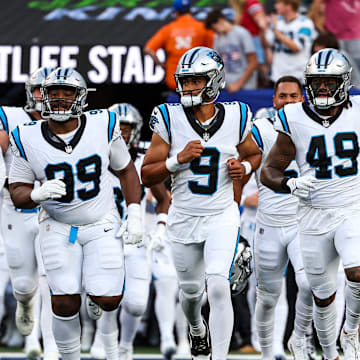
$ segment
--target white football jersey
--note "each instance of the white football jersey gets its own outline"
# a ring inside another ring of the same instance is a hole
[[[118,117],[112,112],[105,110],[92,110],[82,115],[80,125],[69,144],[66,144],[49,130],[48,121],[40,121],[28,123],[17,127],[12,133],[11,140],[13,150],[17,156],[21,156],[32,170],[35,179],[39,180],[41,184],[48,180],[56,178],[64,179],[67,193],[60,199],[43,201],[42,207],[48,215],[60,222],[73,225],[80,225],[94,223],[115,206],[112,184],[110,178],[109,166],[110,160],[110,150],[112,142],[120,137],[120,130]],[[125,150],[121,155],[124,159],[129,159],[129,153]],[[13,178],[10,172],[10,182],[21,181]]]
[[[9,136],[13,130],[19,125],[30,122],[35,121],[30,115],[29,113],[25,111],[23,107],[12,107],[4,106],[0,108],[0,130],[4,130]],[[10,145],[6,152],[4,157],[6,166],[6,172],[8,176],[9,172],[13,154],[10,147]],[[4,200],[7,202],[11,202],[10,196],[8,191],[4,191]]]
[[[111,173],[111,180],[113,188],[115,198],[115,202],[119,212],[121,220],[125,219],[127,215],[127,209],[126,202],[121,189],[121,185],[118,177]],[[147,188],[141,183],[141,202],[140,202],[142,217],[144,220],[146,209],[146,201],[147,195],[149,191],[149,188]],[[141,181],[141,167],[144,160],[145,154],[138,154],[134,162],[140,181]],[[144,221],[143,223],[144,227],[145,225]]]
[[[266,33],[266,38],[273,48],[273,60],[271,70],[271,80],[275,82],[281,77],[291,74],[304,83],[304,74],[305,66],[311,54],[311,47],[316,35],[316,31],[313,22],[307,16],[300,15],[291,21],[287,21],[281,16],[277,16],[277,30],[295,42],[299,49],[298,53],[293,51],[279,40],[275,35],[272,29],[269,29]]]
[[[154,131],[170,145],[169,157],[174,156],[183,150],[190,141],[200,140],[205,149],[200,158],[194,159],[191,163],[182,164],[176,172],[172,174],[172,204],[178,212],[196,216],[210,215],[219,213],[232,204],[234,200],[233,185],[226,163],[229,159],[238,157],[237,145],[244,141],[251,129],[251,112],[246,104],[237,101],[233,102],[216,104],[217,113],[214,119],[206,126],[196,120],[191,111],[183,108],[181,104],[163,104],[155,107],[152,113],[150,124]]]
[[[316,114],[307,103],[289,104],[279,111],[276,120],[275,129],[289,135],[296,148],[296,160],[301,176],[313,176],[317,179],[314,189],[310,190],[309,198],[300,202],[315,208],[336,208],[354,204],[360,206],[360,198],[359,153],[360,124],[359,120],[360,106],[360,96],[356,96],[352,98],[352,106],[343,107],[336,116],[325,119]]]
[[[255,173],[255,177],[259,191],[259,200],[257,216],[260,222],[270,226],[281,226],[295,224],[297,223],[296,215],[297,211],[298,201],[296,197],[290,194],[277,193],[262,184],[260,180],[260,175],[262,167],[272,147],[276,140],[278,134],[274,127],[273,119],[267,118],[261,118],[254,121],[252,131],[253,138],[256,142],[262,152],[262,161],[260,166]],[[294,159],[289,165],[284,173],[285,176],[298,177],[299,170]]]

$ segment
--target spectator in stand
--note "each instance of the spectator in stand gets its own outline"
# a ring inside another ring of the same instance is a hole
[[[259,72],[258,87],[264,87],[267,76],[268,70],[266,63],[264,49],[266,43],[265,40],[265,33],[267,29],[267,20],[263,4],[258,0],[229,0],[229,4],[236,11],[235,23],[242,26],[248,30],[253,38],[258,62],[259,64]]]
[[[156,64],[162,66],[165,70],[165,81],[169,89],[176,90],[176,86],[174,76],[178,62],[182,55],[188,50],[198,46],[213,47],[214,33],[210,30],[206,30],[204,23],[195,19],[190,13],[191,4],[190,0],[173,0],[173,8],[175,15],[175,20],[159,29],[153,37],[145,44],[144,52],[152,57]],[[164,49],[166,52],[166,61],[162,63],[155,53],[159,49]]]
[[[314,0],[312,7],[313,11],[320,14],[322,10],[325,14],[325,19],[324,30],[329,31],[335,35],[339,41],[341,50],[346,52],[353,60],[353,72],[354,72],[355,65],[359,73],[360,69],[360,0]]]
[[[254,43],[250,34],[244,27],[234,24],[227,20],[220,10],[214,9],[208,15],[206,21],[206,27],[213,30],[216,34],[214,47],[220,54],[224,62],[225,72],[226,88],[228,92],[232,93],[242,89],[256,89],[257,86],[256,71],[258,65]]]
[[[335,35],[329,32],[321,33],[314,41],[312,48],[312,54],[320,50],[327,48],[332,48],[340,50],[340,45]],[[350,63],[352,67],[351,81],[352,85],[356,88],[360,88],[360,72],[351,56],[345,50],[341,49],[342,53],[346,56]]]
[[[267,45],[272,48],[272,53],[268,60],[271,65],[271,81],[274,82],[281,77],[286,75],[291,74],[297,78],[303,85],[304,81],[304,74],[305,65],[311,53],[311,48],[315,33],[314,25],[312,21],[305,16],[299,14],[298,9],[300,4],[300,0],[277,0],[275,6],[278,17],[274,13],[271,17],[271,25],[266,34]]]

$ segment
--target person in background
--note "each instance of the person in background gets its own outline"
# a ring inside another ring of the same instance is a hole
[[[271,66],[271,74],[270,79],[274,84],[278,78],[290,74],[294,75],[303,85],[304,81],[303,75],[304,67],[311,53],[311,47],[315,32],[313,22],[308,18],[301,15],[298,11],[300,0],[277,0],[275,6],[276,11],[278,16],[272,14],[271,21],[271,25],[266,34],[267,47],[271,47],[271,51],[267,53],[271,56],[267,59]]]
[[[257,58],[259,64],[258,83],[258,87],[265,87],[267,79],[268,68],[267,68],[264,49],[265,45],[265,33],[268,26],[264,6],[260,0],[229,0],[229,4],[235,11],[235,24],[241,25],[249,31],[254,41]]]
[[[176,84],[173,75],[175,73],[178,62],[182,55],[188,50],[194,47],[200,46],[213,47],[214,33],[206,29],[204,24],[193,17],[190,12],[191,4],[190,0],[173,0],[173,8],[175,16],[175,20],[163,26],[149,39],[144,48],[144,52],[152,57],[155,63],[165,69],[165,81],[168,88],[174,91],[176,90]],[[161,62],[156,52],[160,49],[166,50],[166,60]]]
[[[254,43],[250,34],[246,29],[241,26],[232,24],[220,11],[215,9],[208,14],[206,21],[206,27],[213,30],[217,35],[215,38],[214,47],[220,54],[223,59],[225,67],[225,77],[227,85],[226,89],[231,93],[235,92],[241,89],[255,89],[257,84],[256,73],[256,69],[258,64],[255,49]]]

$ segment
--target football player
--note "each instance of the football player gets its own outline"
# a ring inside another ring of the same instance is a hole
[[[299,198],[299,207],[298,211],[301,249],[306,274],[310,284],[315,304],[314,321],[325,358],[330,360],[338,357],[336,346],[336,315],[335,296],[337,284],[336,280],[339,258],[341,258],[347,279],[347,284],[345,296],[346,310],[345,322],[340,338],[346,360],[360,357],[358,334],[360,315],[360,250],[358,221],[360,214],[360,194],[358,190],[360,179],[358,169],[360,128],[358,118],[360,107],[359,96],[350,97],[349,92],[351,85],[351,67],[346,57],[339,51],[332,49],[323,49],[310,57],[305,69],[305,76],[307,95],[310,103],[287,104],[279,111],[275,126],[279,133],[260,174],[262,183],[277,192],[290,193]],[[290,177],[284,172],[294,158],[299,168],[299,177]]]
[[[110,166],[121,182],[125,199],[128,205],[127,237],[126,242],[134,244],[142,241],[140,205],[140,185],[137,173],[120,133],[119,120],[115,113],[104,110],[93,110],[85,112],[88,89],[83,77],[75,70],[68,68],[59,68],[49,74],[42,84],[41,91],[43,100],[42,115],[47,121],[35,121],[16,127],[12,132],[11,139],[14,155],[9,175],[10,193],[16,208],[32,209],[41,204],[39,237],[42,258],[52,294],[53,326],[54,335],[61,357],[65,360],[80,359],[80,330],[79,311],[83,284],[92,301],[106,311],[114,311],[121,301],[124,283],[124,265],[122,243],[115,236],[118,229],[119,218],[113,198],[109,168]],[[34,188],[34,181],[39,181],[41,186]]]
[[[210,341],[208,328],[201,315],[201,301],[206,286],[210,308],[210,326],[212,358],[221,360],[227,357],[233,326],[233,312],[229,282],[240,236],[240,217],[238,205],[234,200],[233,180],[237,181],[254,171],[260,164],[260,152],[251,137],[251,112],[247,105],[238,101],[213,104],[225,86],[224,65],[220,55],[212,49],[204,47],[197,47],[187,51],[180,59],[175,74],[175,78],[180,96],[180,104],[164,104],[154,107],[150,121],[154,133],[142,167],[142,180],[145,186],[151,186],[162,181],[171,174],[172,180],[172,201],[169,211],[167,226],[167,234],[171,242],[174,261],[178,276],[180,289],[180,299],[185,314],[190,324],[190,339],[192,358],[210,358]]]
[[[289,259],[294,267],[298,290],[295,314],[294,331],[288,343],[288,347],[296,360],[308,360],[306,337],[306,332],[312,322],[312,297],[309,285],[305,275],[303,262],[301,256],[298,232],[298,225],[296,213],[298,204],[298,200],[290,195],[279,194],[262,185],[260,181],[261,166],[256,171],[256,180],[259,191],[259,202],[256,220],[256,229],[254,246],[255,264],[255,271],[257,282],[257,298],[255,312],[257,331],[263,359],[269,360],[274,358],[273,346],[274,332],[274,314],[276,305],[280,295],[283,282],[283,275]],[[302,88],[298,79],[292,76],[284,76],[277,80],[274,90],[273,102],[275,109],[279,110],[289,103],[303,102]],[[262,165],[276,139],[277,133],[273,126],[274,118],[266,117],[255,120],[252,130],[253,136],[262,152]],[[298,177],[298,168],[294,160],[285,170],[285,175],[293,177]]]
[[[121,332],[119,352],[117,346],[117,327],[116,314],[104,314],[99,325],[108,359],[113,360],[119,356],[121,360],[131,360],[133,352],[133,343],[141,317],[145,312],[147,306],[152,268],[152,258],[154,257],[155,270],[161,268],[161,264],[167,263],[165,275],[161,274],[155,282],[157,293],[155,307],[158,307],[159,300],[162,304],[162,315],[166,316],[159,321],[161,340],[161,350],[166,359],[171,359],[176,350],[173,332],[177,286],[176,273],[172,263],[168,248],[165,242],[165,227],[170,198],[163,182],[151,187],[151,191],[157,202],[156,230],[153,229],[153,224],[145,224],[144,232],[148,233],[145,246],[132,247],[125,245],[126,289],[122,303],[120,316]],[[143,150],[139,146],[140,134],[143,123],[142,117],[137,109],[132,105],[127,103],[113,104],[109,109],[119,115],[121,132],[139,174],[144,158]],[[113,177],[114,194],[121,220],[126,221],[127,209],[120,184],[118,178]],[[143,220],[145,217],[146,201],[148,190],[142,184],[142,196],[141,203]]]
[[[36,244],[38,232],[38,218],[39,206],[32,209],[15,208],[8,191],[9,186],[6,180],[3,198],[4,197],[1,216],[2,232],[4,237],[5,247],[14,296],[17,300],[16,319],[16,324],[20,333],[25,336],[25,353],[29,356],[40,356],[40,347],[37,328],[32,334],[34,320],[33,308],[35,300],[35,294],[39,284],[40,288],[42,305],[41,314],[34,314],[41,317],[41,330],[43,335],[44,355],[45,359],[55,359],[59,357],[51,328],[51,322],[47,319],[50,313],[50,298],[48,293],[47,282],[41,259],[36,253]],[[8,134],[20,124],[33,122],[41,119],[42,97],[40,90],[41,84],[54,68],[41,67],[32,73],[25,85],[27,99],[25,108],[4,106],[0,108],[0,117],[1,121],[0,128]],[[13,155],[9,148],[5,155],[6,168],[8,174]]]

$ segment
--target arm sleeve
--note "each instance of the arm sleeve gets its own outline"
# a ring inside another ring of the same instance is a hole
[[[30,164],[26,160],[19,156],[13,156],[9,174],[9,184],[17,182],[28,183],[32,184],[35,182],[36,178],[34,173],[30,166]]]
[[[166,125],[165,120],[162,116],[162,114],[158,107],[155,107],[152,112],[150,119],[149,125],[151,130],[157,134],[168,144],[170,144],[170,140],[169,131]]]
[[[125,168],[129,163],[131,159],[130,155],[128,151],[127,146],[121,135],[112,141],[112,142],[110,146],[110,167],[115,170],[121,170]]]
[[[277,112],[275,119],[274,127],[276,131],[281,132],[291,137],[291,133],[288,121],[286,115],[284,111],[284,107]]]
[[[249,106],[247,104],[243,103],[239,103],[240,105],[241,116],[240,127],[240,139],[239,143],[242,143],[246,138],[252,128],[252,113]]]

